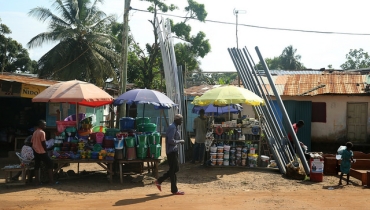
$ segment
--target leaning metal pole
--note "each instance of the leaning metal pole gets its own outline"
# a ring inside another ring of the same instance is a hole
[[[303,165],[305,171],[307,175],[310,174],[310,170],[307,162],[302,160],[305,160],[305,157],[297,137],[294,131],[290,120],[283,103],[281,98],[277,91],[271,75],[267,66],[260,52],[258,47],[256,45],[255,49],[261,63],[265,71],[266,76],[268,79],[275,96],[276,100],[277,101],[282,113],[284,120],[291,126],[287,126],[289,132],[293,138],[293,141],[297,149],[297,151]]]

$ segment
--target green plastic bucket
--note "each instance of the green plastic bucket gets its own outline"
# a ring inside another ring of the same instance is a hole
[[[135,137],[131,136],[130,136],[126,138],[125,137],[126,147],[135,147]]]
[[[111,136],[116,137],[116,134],[120,132],[120,130],[115,128],[106,128],[105,131],[105,135],[107,136]]]
[[[147,134],[147,140],[149,145],[153,145],[157,143],[156,142],[155,138],[153,134]]]
[[[155,144],[161,144],[161,134],[158,132],[153,132],[152,135],[153,135],[155,140]]]
[[[154,159],[158,159],[160,157],[161,153],[161,145],[157,144],[155,145],[150,145],[150,157]]]
[[[137,148],[137,158],[141,159],[145,159],[147,157],[148,153],[147,154],[148,149],[147,145],[138,145]]]
[[[138,136],[138,144],[141,146],[147,145],[147,135],[143,134],[139,135]]]

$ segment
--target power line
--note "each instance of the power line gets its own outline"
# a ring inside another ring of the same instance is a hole
[[[272,30],[279,30],[284,31],[301,32],[310,33],[329,34],[349,35],[351,35],[370,36],[370,34],[368,33],[359,33],[339,32],[322,31],[306,30],[296,29],[280,28],[272,27],[260,26],[245,24],[238,24],[238,26],[242,26],[254,28]],[[211,20],[205,20],[205,22],[209,22],[222,24],[231,25],[235,25],[235,23],[221,21]],[[161,15],[175,17],[185,19],[190,19],[197,20],[194,18],[168,14],[162,13],[156,13]],[[139,9],[131,8],[131,10],[134,10],[142,12],[153,13],[148,11]]]

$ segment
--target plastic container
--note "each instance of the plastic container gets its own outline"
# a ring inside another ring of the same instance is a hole
[[[137,158],[136,153],[136,148],[134,147],[129,147],[127,148],[126,149],[126,159],[129,160],[135,160]]]
[[[250,150],[249,154],[255,154],[255,148],[251,147]]]
[[[227,145],[224,145],[224,151],[229,151],[231,146]]]
[[[157,125],[154,123],[141,123],[143,124],[139,124],[137,127],[137,130],[140,132],[155,132],[157,128]]]
[[[143,134],[137,136],[138,140],[138,145],[142,146],[147,145],[147,135]]]
[[[212,159],[211,165],[213,166],[217,164],[217,159]]]
[[[161,155],[161,145],[157,144],[155,145],[151,145],[149,146],[150,152],[150,157],[154,159],[158,159]]]
[[[224,153],[224,159],[229,159],[229,153]]]
[[[217,151],[217,147],[210,147],[210,152],[212,153],[216,153]]]
[[[118,132],[119,134],[120,130],[115,128],[106,128],[105,131],[106,129],[105,135],[108,136],[116,136]]]
[[[136,120],[136,124],[137,126],[141,124],[145,124],[150,123],[150,118],[148,117],[137,117]]]
[[[120,118],[120,130],[123,131],[134,129],[135,125],[135,119],[130,117],[122,117],[124,118]]]
[[[224,147],[222,146],[218,146],[217,149],[217,153],[223,153]]]
[[[76,121],[56,121],[57,129],[58,132],[60,133],[64,131],[67,127],[76,127]]]
[[[217,153],[210,153],[210,159],[212,160],[216,160],[217,158]]]
[[[159,133],[158,132],[154,132],[152,133],[147,135],[147,140],[149,145],[153,145],[162,143],[160,141],[160,137],[161,137]]]
[[[135,137],[131,136],[127,136],[129,137],[125,138],[126,147],[131,147],[129,148],[135,147],[136,143],[135,142]]]
[[[222,166],[220,165],[224,165],[223,164],[224,159],[217,159],[217,162],[216,160],[217,165]]]
[[[137,158],[140,159],[145,159],[147,156],[147,152],[148,148],[147,145],[138,145],[137,148]]]
[[[216,159],[223,159],[224,157],[224,153],[217,153],[216,157],[218,158]]]
[[[97,132],[95,136],[96,136],[96,143],[102,144],[104,137],[104,133],[102,132]]]
[[[124,139],[123,138],[121,139],[114,138],[114,143],[115,149],[123,149],[124,145]]]
[[[225,166],[229,166],[229,159],[224,159],[223,164]]]

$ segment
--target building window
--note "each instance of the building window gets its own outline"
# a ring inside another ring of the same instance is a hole
[[[312,122],[322,122],[326,123],[326,103],[324,102],[312,102]]]

